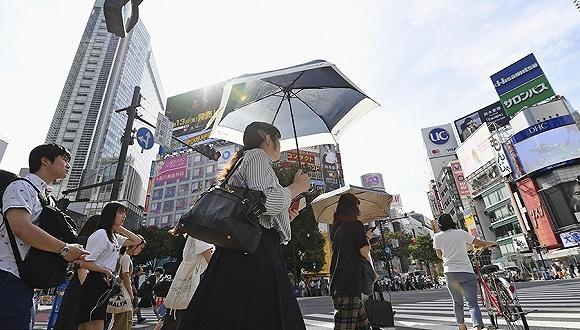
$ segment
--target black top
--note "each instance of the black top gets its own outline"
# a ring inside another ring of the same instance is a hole
[[[330,270],[331,280],[330,286],[331,294],[339,296],[360,296],[361,292],[360,284],[362,272],[362,264],[363,258],[359,250],[368,244],[366,234],[362,222],[356,221],[346,221],[334,226],[331,232],[331,238],[333,245],[333,251]]]

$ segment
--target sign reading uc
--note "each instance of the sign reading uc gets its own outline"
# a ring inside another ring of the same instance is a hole
[[[450,137],[448,131],[442,128],[433,128],[429,133],[429,138],[431,142],[438,145],[442,145],[448,142]]]
[[[144,127],[142,127],[137,130],[136,136],[138,144],[144,149],[148,150],[152,148],[154,144],[154,137],[151,131]]]

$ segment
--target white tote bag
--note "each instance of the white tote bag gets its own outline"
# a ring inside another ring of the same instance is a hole
[[[195,246],[196,240],[190,237],[188,237],[184,251],[184,258],[179,267],[174,278],[171,286],[165,299],[164,303],[166,307],[176,310],[186,309],[188,306],[200,281],[200,276],[206,269],[208,264],[204,257],[200,254],[195,254],[196,251]],[[203,242],[202,242],[202,244],[208,244]]]

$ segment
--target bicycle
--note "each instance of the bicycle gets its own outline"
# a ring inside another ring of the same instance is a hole
[[[491,251],[484,249],[477,249],[471,255],[471,261],[477,277],[477,282],[482,304],[485,308],[492,324],[493,328],[498,329],[498,318],[504,318],[508,329],[515,330],[529,330],[526,315],[530,312],[524,312],[520,304],[517,296],[515,284],[506,277],[501,274],[499,266],[491,264]]]

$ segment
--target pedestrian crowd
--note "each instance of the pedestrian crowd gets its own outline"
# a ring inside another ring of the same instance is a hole
[[[33,304],[34,289],[58,288],[62,296],[54,300],[55,318],[51,317],[49,329],[131,329],[135,323],[145,321],[140,312],[144,308],[153,308],[158,318],[156,329],[306,329],[287,271],[280,247],[291,239],[290,223],[298,214],[298,210],[290,207],[291,201],[309,190],[309,177],[298,170],[291,185],[282,188],[272,168],[272,163],[280,159],[280,131],[272,125],[256,121],[245,128],[243,148],[237,152],[218,180],[229,178],[227,183],[263,193],[263,213],[258,217],[262,235],[255,253],[217,247],[189,236],[180,224],[171,233],[186,236],[182,263],[168,276],[163,268],[152,269],[134,265],[133,260],[147,244],[145,239],[124,227],[128,207],[117,201],[108,202],[98,215],[89,217],[77,235],[75,223],[58,206],[49,185],[66,177],[70,169],[71,153],[63,147],[55,144],[44,144],[33,149],[29,156],[30,173],[21,179],[8,171],[0,171],[1,221],[0,232],[0,329],[32,329],[36,308]],[[326,279],[317,279],[302,284],[309,296],[327,294],[329,284]]]

